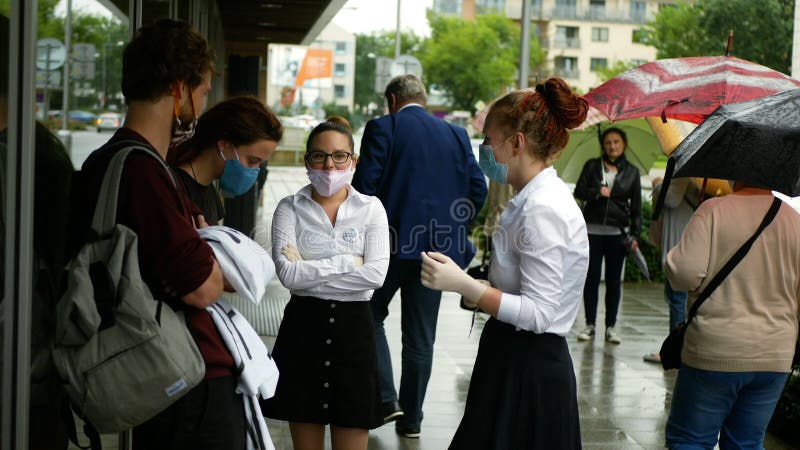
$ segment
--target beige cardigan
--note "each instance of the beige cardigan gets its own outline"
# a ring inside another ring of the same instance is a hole
[[[730,372],[761,371],[789,372],[798,333],[798,302],[800,298],[800,215],[784,203],[773,221],[762,233],[744,258],[701,306],[693,322],[687,329],[681,360],[686,364],[699,369]],[[690,220],[678,245],[668,253],[665,270],[673,289],[689,291],[687,311],[705,287],[726,262],[757,229],[772,201],[772,195],[741,195],[755,190],[745,189],[734,194],[708,200],[700,206]]]

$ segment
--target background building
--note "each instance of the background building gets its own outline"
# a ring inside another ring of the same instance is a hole
[[[321,120],[325,115],[323,106],[333,104],[352,110],[355,74],[355,35],[330,22],[325,27],[314,41],[307,46],[302,46],[279,44],[270,44],[267,62],[267,104],[284,115],[294,115],[308,113]]]
[[[656,49],[643,43],[641,29],[647,20],[651,20],[660,8],[673,7],[678,0],[531,0],[531,36],[538,36],[543,49],[547,51],[546,65],[538,71],[532,67],[531,77],[541,79],[552,75],[564,78],[569,84],[584,92],[600,83],[597,70],[604,67],[612,66],[619,61],[639,64],[656,59]],[[487,12],[497,11],[517,21],[521,20],[523,0],[434,0],[434,10],[439,13],[456,14],[468,18]]]

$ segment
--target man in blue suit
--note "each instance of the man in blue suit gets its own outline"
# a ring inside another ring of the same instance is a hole
[[[385,422],[395,420],[398,434],[410,438],[418,438],[423,415],[422,406],[431,372],[435,334],[441,293],[422,286],[420,278],[421,264],[420,252],[437,251],[445,254],[465,268],[475,254],[475,249],[467,239],[467,227],[484,203],[487,193],[485,178],[473,154],[466,131],[432,116],[424,109],[427,101],[425,87],[414,75],[402,75],[391,80],[384,91],[391,113],[368,122],[362,137],[359,160],[352,184],[355,189],[365,194],[378,196],[385,207],[392,236],[390,265],[384,285],[374,293],[371,303],[376,336],[379,375]],[[390,354],[384,328],[389,303],[399,288],[401,292],[402,364],[399,399],[394,386]]]

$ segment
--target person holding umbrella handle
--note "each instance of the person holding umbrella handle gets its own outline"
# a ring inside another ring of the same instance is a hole
[[[594,338],[601,270],[601,264],[605,259],[605,341],[618,345],[622,341],[615,330],[617,313],[621,296],[621,277],[624,259],[629,250],[635,252],[638,248],[637,238],[641,229],[641,190],[639,170],[626,160],[627,137],[622,129],[611,127],[600,133],[601,157],[588,160],[584,166],[574,191],[574,196],[585,203],[583,211],[590,243],[590,261],[584,291],[584,303],[586,327],[577,337],[579,341],[588,341]],[[624,239],[626,232],[633,238],[627,246]]]

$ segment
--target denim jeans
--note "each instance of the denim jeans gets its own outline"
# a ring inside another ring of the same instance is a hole
[[[375,329],[379,381],[382,401],[386,402],[398,400],[398,395],[394,385],[393,373],[390,354],[383,321],[388,315],[388,306],[397,290],[401,291],[402,368],[399,394],[399,402],[405,413],[397,422],[404,427],[419,428],[423,417],[422,406],[431,372],[433,359],[433,350],[441,293],[422,286],[420,277],[421,265],[420,260],[404,260],[391,258],[389,267],[384,285],[375,291],[371,300],[372,313]]]
[[[673,330],[678,324],[685,321],[687,313],[686,306],[688,295],[687,291],[679,291],[673,290],[668,280],[665,280],[664,294],[669,307],[669,314],[670,324],[669,331]]]
[[[673,450],[714,449],[719,435],[720,450],[735,449],[762,449],[765,431],[788,378],[788,373],[772,372],[723,372],[703,370],[683,365],[679,371],[673,395],[671,408],[666,428],[666,447]]]

